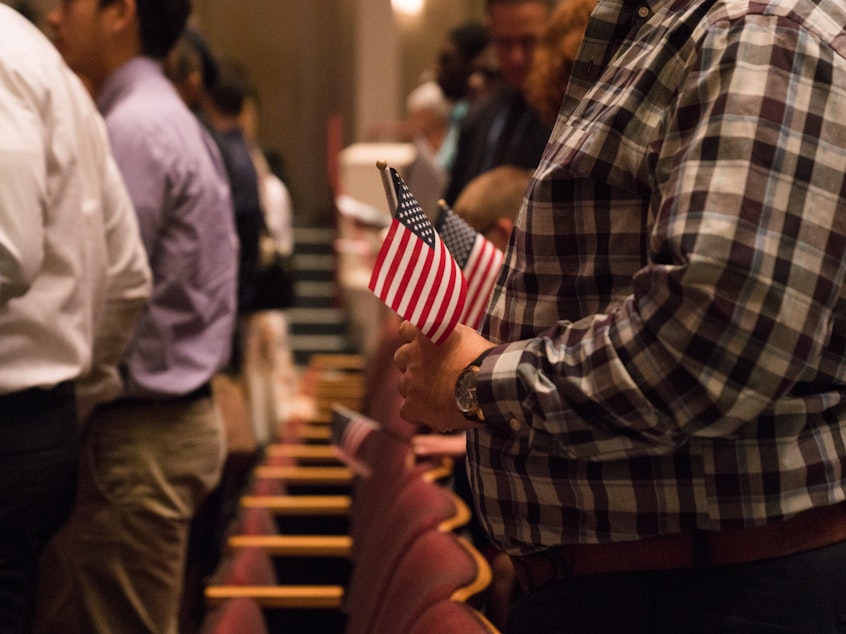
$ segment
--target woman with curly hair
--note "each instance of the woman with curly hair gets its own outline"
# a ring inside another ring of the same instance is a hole
[[[581,44],[590,13],[597,4],[597,0],[562,0],[553,13],[546,29],[535,51],[531,70],[526,81],[525,92],[527,102],[536,109],[543,121],[550,126],[554,125],[567,84],[572,65]]]

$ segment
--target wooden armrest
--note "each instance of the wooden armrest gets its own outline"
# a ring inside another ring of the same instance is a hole
[[[245,507],[259,507],[266,508],[278,515],[345,515],[349,513],[352,503],[351,496],[339,495],[273,495],[271,496],[243,496],[240,501],[241,505]]]
[[[315,387],[312,397],[319,400],[323,399],[344,398],[359,398],[364,396],[365,390],[363,380],[344,377],[319,381]]]
[[[315,353],[309,359],[309,367],[327,369],[362,370],[366,367],[366,360],[364,355],[352,353]]]
[[[455,514],[451,517],[441,522],[438,526],[439,530],[446,532],[452,532],[466,525],[471,520],[471,512],[469,508],[462,498],[449,489],[445,489],[445,493],[451,498],[455,507]]]
[[[476,578],[468,585],[454,591],[450,598],[456,601],[466,601],[488,588],[492,580],[492,571],[489,564],[483,555],[467,540],[461,536],[456,536],[458,541],[473,559],[476,565],[478,572]]]
[[[354,474],[350,468],[343,466],[293,466],[283,465],[277,466],[269,465],[254,467],[253,473],[256,478],[266,478],[283,480],[287,483],[298,484],[348,484],[353,480]]]
[[[265,549],[270,555],[279,556],[302,556],[349,557],[352,545],[352,538],[347,535],[231,535],[227,541],[228,546],[232,548],[240,548],[259,547]]]
[[[328,441],[331,437],[331,428],[329,425],[317,424],[306,424],[293,429],[293,435],[297,438],[304,440],[315,440]],[[330,419],[325,422],[330,422]]]
[[[228,599],[237,598],[250,598],[256,601],[261,607],[280,608],[341,608],[345,589],[341,586],[301,585],[253,586],[212,585],[205,588],[206,603],[209,607],[213,607]]]
[[[428,469],[423,474],[423,478],[430,482],[438,482],[446,480],[453,474],[454,464],[454,460],[449,457],[445,456],[442,457]]]

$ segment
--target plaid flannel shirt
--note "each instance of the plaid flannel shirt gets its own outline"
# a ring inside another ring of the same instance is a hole
[[[841,0],[601,0],[588,28],[555,129],[528,192],[481,332],[500,344],[484,361],[478,378],[480,402],[488,425],[468,436],[468,468],[482,522],[495,542],[512,554],[528,553],[564,543],[621,541],[694,529],[724,530],[761,524],[846,498],[846,124],[846,8]]]

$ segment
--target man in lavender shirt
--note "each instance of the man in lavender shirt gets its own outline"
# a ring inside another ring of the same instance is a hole
[[[134,203],[153,274],[151,301],[141,316],[122,366],[126,387],[122,397],[95,410],[84,438],[80,493],[71,521],[54,541],[41,565],[50,569],[41,588],[38,631],[176,633],[189,524],[199,504],[219,479],[224,457],[224,435],[211,395],[210,380],[227,360],[236,311],[237,244],[231,200],[222,164],[214,145],[164,75],[160,63],[183,30],[191,9],[189,0],[78,0],[60,3],[48,16],[57,47],[70,66],[87,82],[106,123],[113,152]]]

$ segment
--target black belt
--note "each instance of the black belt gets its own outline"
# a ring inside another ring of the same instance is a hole
[[[155,397],[122,397],[104,404],[101,407],[142,406],[177,404],[183,404],[192,402],[198,400],[212,397],[212,387],[210,382],[206,382],[190,392],[183,395]]]
[[[75,397],[74,385],[72,381],[64,381],[51,388],[31,388],[15,392],[0,395],[0,411],[11,414],[41,411],[72,402]]]

